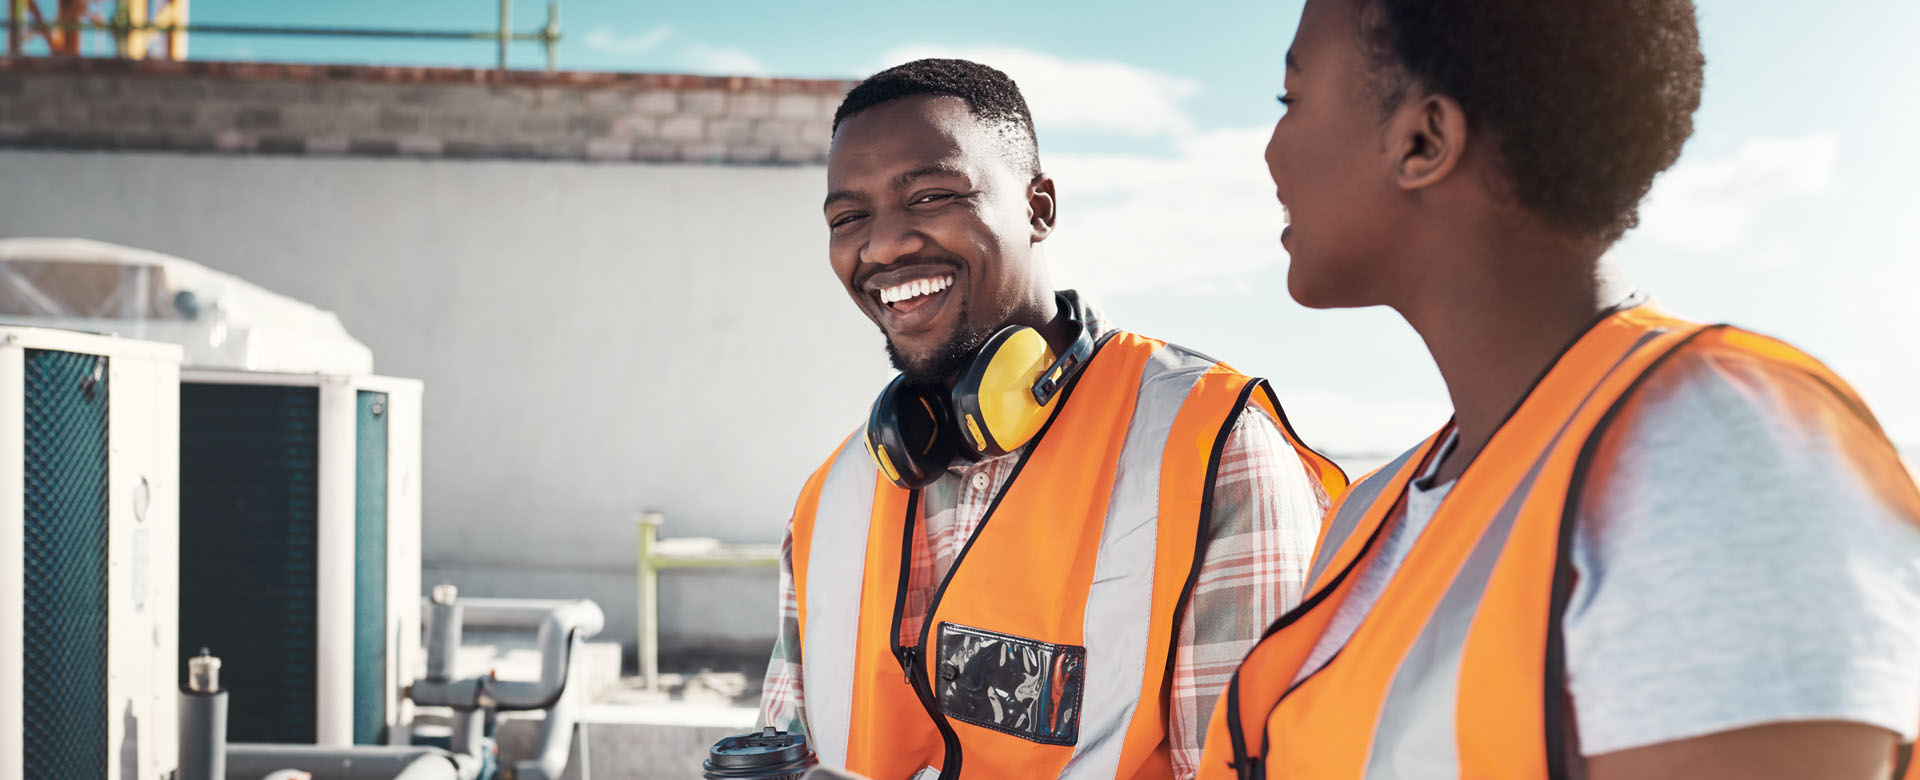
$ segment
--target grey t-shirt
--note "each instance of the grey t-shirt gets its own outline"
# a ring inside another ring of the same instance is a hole
[[[1880,726],[1911,740],[1920,726],[1920,499],[1912,474],[1881,436],[1815,379],[1776,370],[1750,357],[1678,354],[1649,378],[1604,437],[1588,481],[1572,551],[1577,580],[1563,622],[1568,675],[1582,755],[1594,755],[1768,723],[1814,719],[1851,721]],[[1358,573],[1351,598],[1342,603],[1302,672],[1316,669],[1351,637],[1449,490],[1448,485],[1411,488],[1403,516],[1390,519],[1377,557]]]

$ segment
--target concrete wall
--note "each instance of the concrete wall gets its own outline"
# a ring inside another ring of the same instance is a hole
[[[70,149],[156,150],[325,155],[674,161],[744,164],[815,164],[824,162],[832,114],[850,84],[839,81],[636,73],[544,72],[253,63],[0,57],[0,147]]]
[[[338,312],[351,332],[373,348],[378,371],[426,380],[424,582],[453,581],[468,595],[587,596],[607,609],[609,637],[633,641],[634,509],[654,506],[667,514],[666,535],[707,535],[739,541],[776,541],[805,475],[857,424],[888,374],[878,334],[850,304],[829,270],[819,210],[824,171],[817,167],[731,166],[0,150],[0,236],[78,236],[122,243],[186,257]],[[775,577],[761,573],[673,572],[663,575],[663,642],[669,648],[763,645],[773,631]]]

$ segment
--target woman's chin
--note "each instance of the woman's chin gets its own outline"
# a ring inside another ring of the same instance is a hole
[[[1333,308],[1323,287],[1298,255],[1289,253],[1289,263],[1287,279],[1289,293],[1294,300],[1301,305],[1310,308]]]

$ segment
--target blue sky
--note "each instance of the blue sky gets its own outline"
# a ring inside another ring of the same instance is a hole
[[[1187,343],[1273,379],[1307,437],[1348,453],[1395,449],[1443,422],[1448,409],[1438,377],[1411,330],[1386,310],[1315,312],[1297,307],[1285,293],[1285,256],[1277,244],[1280,218],[1258,156],[1278,109],[1282,56],[1298,16],[1299,2],[976,2],[957,4],[847,1],[833,4],[568,0],[561,5],[561,68],[856,78],[909,57],[932,53],[970,56],[1004,68],[1023,84],[1038,121],[1044,161],[1059,182],[1063,224],[1046,248],[1058,284],[1089,289],[1124,326]],[[1920,26],[1920,4],[1907,0],[1850,0],[1844,3],[1701,0],[1700,13],[1708,60],[1707,88],[1694,139],[1643,210],[1644,224],[1612,253],[1623,274],[1687,317],[1734,322],[1799,343],[1853,380],[1908,451],[1920,450],[1920,208],[1911,129],[1920,125],[1920,54],[1910,37]],[[497,23],[497,4],[483,0],[282,2],[194,0],[194,21],[489,29]],[[490,66],[492,45],[206,36],[191,42],[194,58]],[[546,6],[519,0],[514,21],[524,31],[544,25]],[[539,45],[518,44],[516,67],[543,67]]]

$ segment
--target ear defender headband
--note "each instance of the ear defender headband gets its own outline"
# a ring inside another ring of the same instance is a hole
[[[1007,326],[988,340],[948,392],[909,385],[903,375],[895,377],[875,401],[866,430],[865,443],[878,468],[897,486],[916,490],[934,481],[962,447],[979,456],[992,457],[1015,451],[1033,439],[1054,410],[1060,390],[1090,358],[1095,346],[1078,309],[1064,295],[1056,298],[1073,328],[1073,340],[1064,353],[1056,357],[1038,330],[1022,325]]]

